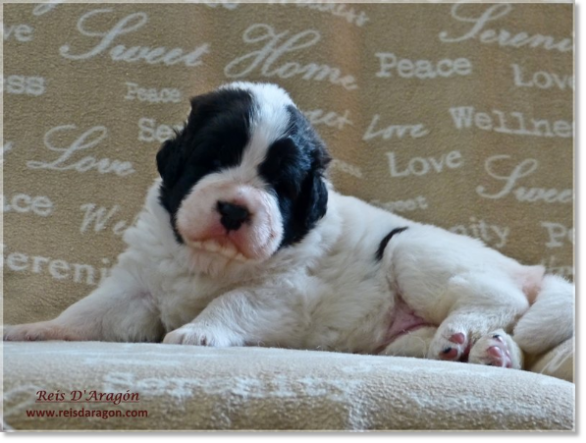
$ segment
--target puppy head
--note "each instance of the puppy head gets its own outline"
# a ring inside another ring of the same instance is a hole
[[[160,201],[168,212],[177,240],[191,248],[195,268],[202,272],[216,274],[232,266],[265,261],[282,248],[288,247],[300,241],[326,213],[328,194],[323,174],[330,159],[323,143],[284,91],[275,85],[238,82],[227,85],[213,92],[192,98],[192,109],[185,127],[175,138],[164,143],[157,156],[157,166],[162,179]]]

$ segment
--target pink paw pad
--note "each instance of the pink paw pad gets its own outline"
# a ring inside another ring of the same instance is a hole
[[[457,360],[464,361],[467,357],[469,350],[465,345],[466,341],[466,334],[459,332],[459,333],[452,334],[448,340],[456,346],[449,346],[444,348],[439,356],[443,360]]]
[[[465,335],[462,333],[457,333],[453,335],[452,335],[449,340],[450,341],[457,344],[461,344],[460,345],[465,343],[466,339]]]
[[[459,354],[458,350],[455,348],[450,347],[446,347],[442,352],[440,358],[446,360],[454,360],[458,358]]]
[[[486,352],[489,362],[487,363],[488,365],[511,368],[512,366],[512,361],[510,351],[506,343],[500,335],[497,334],[493,335],[490,343],[491,345],[487,348]]]

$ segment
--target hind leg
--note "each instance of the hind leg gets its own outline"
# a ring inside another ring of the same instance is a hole
[[[519,347],[508,334],[501,329],[491,332],[477,340],[471,348],[467,360],[468,363],[510,368],[521,369],[523,365],[523,353]],[[385,348],[379,355],[388,355],[421,358],[427,358],[430,346],[437,332],[437,327],[424,327],[407,334],[403,335]]]
[[[453,301],[446,318],[440,325],[434,338],[430,344],[428,358],[446,360],[467,361],[470,353],[473,348],[480,340],[489,335],[494,331],[500,329],[504,331],[510,330],[516,320],[528,307],[528,302],[522,291],[511,281],[504,276],[497,274],[471,273],[450,278],[446,297]]]
[[[478,340],[471,348],[468,361],[472,363],[501,367],[517,369],[521,369],[523,365],[523,353],[511,336],[501,329],[490,332]]]
[[[437,327],[422,327],[399,337],[386,347],[379,355],[388,355],[409,357],[422,358],[426,358],[428,354],[430,344],[434,337],[437,331]]]

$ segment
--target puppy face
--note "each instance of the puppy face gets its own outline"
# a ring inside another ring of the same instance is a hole
[[[157,156],[157,166],[162,179],[160,198],[162,204],[170,214],[170,221],[178,241],[191,248],[195,266],[202,272],[217,273],[230,265],[262,262],[272,256],[281,248],[289,247],[300,241],[327,211],[327,190],[322,176],[329,159],[322,142],[285,92],[276,86],[267,84],[233,83],[208,94],[192,98],[192,109],[185,127],[175,138],[164,143]]]

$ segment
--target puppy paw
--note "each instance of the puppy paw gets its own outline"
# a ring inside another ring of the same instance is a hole
[[[58,340],[76,340],[75,335],[63,328],[56,325],[53,322],[48,321],[43,322],[15,325],[5,325],[3,328],[3,341],[35,341]]]
[[[203,327],[195,323],[190,323],[181,327],[166,334],[163,340],[163,344],[177,344],[216,347],[242,346],[244,343],[238,336],[231,331],[225,328],[221,328]]]
[[[467,361],[471,345],[469,334],[462,330],[458,330],[451,328],[440,328],[431,342],[428,353],[428,358],[452,361]]]
[[[522,352],[518,346],[507,333],[502,330],[496,330],[480,338],[470,350],[469,362],[472,363],[501,367],[519,369],[522,367]]]

